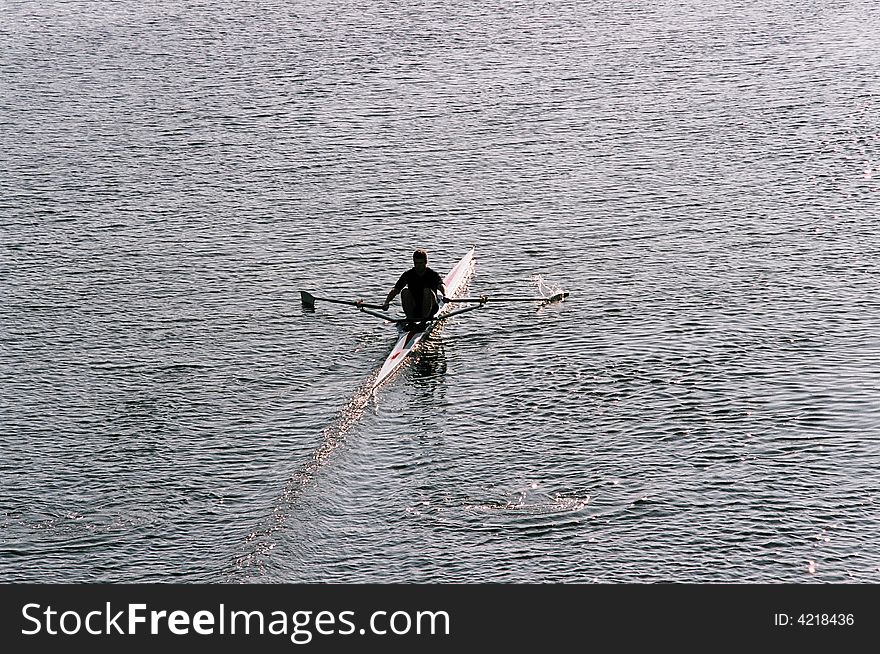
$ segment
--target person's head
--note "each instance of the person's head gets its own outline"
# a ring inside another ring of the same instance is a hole
[[[418,271],[424,270],[427,266],[427,252],[422,249],[417,249],[413,254],[413,260],[414,266]]]

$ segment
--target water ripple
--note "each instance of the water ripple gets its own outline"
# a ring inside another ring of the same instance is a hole
[[[413,1],[354,7],[351,2],[15,2],[4,4],[0,152],[0,534],[0,580],[11,581],[837,582],[877,583],[878,434],[880,191],[877,14],[867,2],[631,3]],[[455,318],[372,402],[363,402],[363,389],[393,343],[393,328],[338,305],[304,313],[297,290],[381,302],[417,246],[429,249],[432,267],[446,271],[472,243],[478,247],[472,293],[523,295],[563,288],[570,298],[553,306],[496,305]]]

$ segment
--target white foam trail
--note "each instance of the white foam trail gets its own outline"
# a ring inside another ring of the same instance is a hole
[[[338,418],[323,430],[321,442],[308,461],[296,470],[275,502],[271,515],[261,527],[249,533],[246,540],[248,552],[234,560],[234,570],[230,576],[237,577],[247,573],[251,578],[260,575],[265,569],[265,560],[275,548],[275,533],[283,528],[300,496],[331,457],[337,448],[344,444],[346,435],[359,420],[367,408],[372,397],[372,385],[376,375],[374,372],[340,411]]]

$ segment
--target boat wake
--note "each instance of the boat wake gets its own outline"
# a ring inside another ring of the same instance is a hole
[[[320,444],[306,463],[296,470],[274,503],[271,515],[260,527],[249,533],[246,539],[247,553],[235,558],[233,571],[229,575],[231,581],[247,583],[252,579],[264,576],[267,568],[267,559],[275,548],[277,532],[283,528],[288,521],[301,496],[312,483],[317,474],[330,459],[337,448],[344,444],[346,435],[360,419],[368,407],[373,396],[373,387],[377,370],[364,383],[340,411],[339,416],[323,430]]]

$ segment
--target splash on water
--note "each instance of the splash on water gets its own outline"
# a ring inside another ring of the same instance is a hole
[[[548,283],[543,277],[542,275],[535,275],[531,278],[532,286],[537,289],[539,295],[544,296],[549,296],[561,291],[562,291],[562,288]]]

